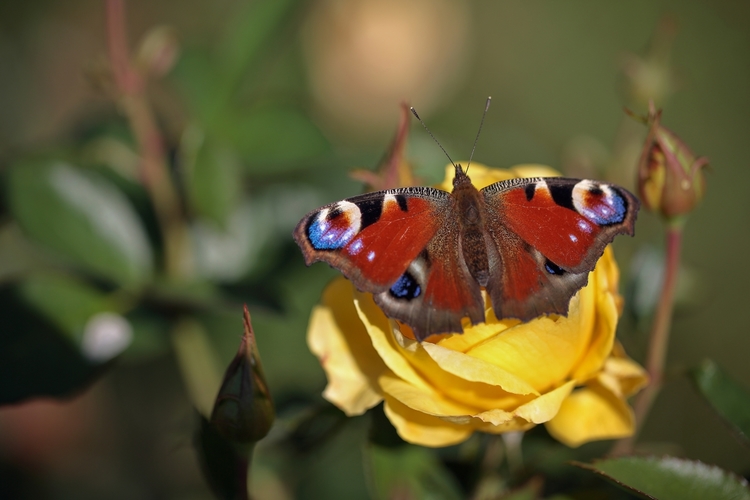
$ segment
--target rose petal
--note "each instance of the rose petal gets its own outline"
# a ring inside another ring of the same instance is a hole
[[[465,324],[465,330],[463,334],[453,334],[434,343],[445,348],[464,353],[479,344],[490,338],[500,334],[509,327],[520,324],[520,320],[508,319],[500,321],[494,316],[494,312],[490,309],[488,314],[486,314],[486,322],[471,326]]]
[[[596,315],[596,321],[589,347],[580,363],[572,372],[572,377],[580,382],[587,380],[593,376],[599,371],[611,352],[614,341],[618,318],[617,308],[613,296],[609,294],[600,294]]]
[[[472,427],[465,425],[457,425],[439,418],[413,410],[386,394],[384,412],[397,431],[400,437],[406,441],[418,445],[430,447],[441,447],[448,446],[465,441],[474,431]]]
[[[477,408],[462,404],[447,398],[442,394],[435,390],[416,387],[396,376],[392,373],[385,373],[377,380],[384,394],[393,398],[412,409],[433,416],[448,416],[469,417],[479,411]]]
[[[394,337],[391,323],[379,307],[375,304],[371,294],[364,293],[354,290],[354,302],[359,318],[365,329],[378,355],[389,369],[402,379],[415,386],[425,390],[431,390],[430,384],[426,382],[402,354],[399,346]]]
[[[416,343],[415,351],[404,350],[403,354],[416,369],[430,382],[431,386],[451,399],[478,408],[494,408],[513,409],[533,398],[534,389],[515,377],[484,361],[425,342],[421,345]],[[430,350],[443,351],[448,359],[444,360],[447,365],[441,365],[429,355]],[[508,392],[499,385],[505,385],[528,395]],[[463,363],[459,358],[464,358]]]
[[[508,393],[524,395],[529,394],[539,394],[533,387],[515,375],[494,364],[441,346],[428,343],[424,343],[421,347],[438,366],[443,370],[462,379],[473,382],[479,382],[493,386],[498,386]]]
[[[589,441],[605,439],[614,439],[632,435],[634,428],[634,419],[632,410],[623,399],[618,398],[601,385],[595,382],[585,387],[572,393],[563,403],[558,413],[553,419],[546,423],[546,428],[554,438],[571,447],[577,447]]]
[[[546,422],[553,418],[558,412],[565,399],[568,397],[575,386],[575,381],[570,381],[557,388],[544,394],[528,403],[518,408],[514,413],[518,416],[530,422],[537,423],[541,423]]]
[[[377,377],[387,369],[374,349],[358,316],[352,300],[353,287],[349,281],[343,278],[337,278],[325,289],[320,305],[314,308],[309,323],[307,340],[309,348],[318,358],[327,375],[328,383],[323,394],[326,399],[340,408],[348,415],[356,415],[361,414],[381,401],[382,397],[377,389]]]
[[[538,391],[543,392],[556,382],[566,379],[577,359],[583,355],[591,330],[582,328],[582,318],[592,314],[593,302],[590,291],[584,291],[572,300],[568,317],[543,317],[515,326],[469,350],[468,355],[487,361],[524,380]],[[585,302],[579,306],[581,301]]]
[[[617,378],[622,396],[627,397],[637,392],[648,383],[648,376],[645,371],[640,365],[628,358],[621,358],[611,357],[605,361],[603,372]]]
[[[489,168],[481,163],[476,163],[472,162],[469,169],[469,175],[474,185],[479,189],[496,182],[514,178],[517,176],[510,170]],[[439,186],[442,190],[452,191],[453,187],[452,182],[454,177],[455,169],[451,164],[446,166],[446,174],[443,181]],[[467,165],[468,162],[461,162],[461,165]]]
[[[515,175],[517,177],[525,178],[534,177],[558,177],[562,174],[548,166],[539,164],[522,164],[514,166],[510,169]]]
[[[514,417],[510,420],[500,425],[494,425],[490,423],[483,423],[476,427],[476,430],[492,434],[501,434],[506,432],[521,431],[526,431],[536,426],[537,425],[518,417]]]
[[[595,313],[596,320],[593,329],[590,343],[577,367],[572,371],[572,377],[580,382],[587,380],[600,371],[605,361],[611,354],[614,343],[619,314],[615,298],[616,292],[612,292],[612,285],[608,282],[612,272],[612,264],[614,260],[611,250],[608,246],[599,262],[603,265],[600,271],[597,264],[597,270],[591,278],[591,282],[589,286],[596,295],[596,303],[592,309]]]
[[[553,418],[558,412],[564,400],[571,392],[575,385],[575,381],[570,381],[553,390],[530,401],[509,412],[495,409],[476,414],[475,417],[496,426],[501,425],[505,425],[514,420],[520,419],[524,422],[533,424],[537,424],[546,422]]]

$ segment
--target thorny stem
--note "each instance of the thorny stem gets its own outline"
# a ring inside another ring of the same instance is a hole
[[[248,490],[248,473],[250,466],[250,457],[252,454],[252,450],[247,457],[243,456],[239,453],[237,455],[237,472],[235,476],[236,482],[236,495],[238,500],[251,500]]]
[[[172,278],[182,276],[188,262],[187,232],[182,216],[178,196],[169,175],[162,137],[145,94],[145,83],[142,77],[133,66],[128,52],[124,4],[122,0],[106,0],[106,10],[107,32],[109,55],[116,88],[119,93],[119,103],[135,136],[141,160],[140,177],[150,196],[163,234],[165,253],[164,257],[166,274]]]
[[[632,452],[635,439],[643,424],[662,386],[664,369],[668,347],[674,302],[674,297],[680,262],[683,223],[679,222],[668,226],[666,237],[665,275],[661,294],[652,326],[646,362],[646,368],[651,382],[637,397],[634,406],[634,410],[636,425],[636,431],[633,436],[618,441],[612,451],[612,455],[624,455]]]

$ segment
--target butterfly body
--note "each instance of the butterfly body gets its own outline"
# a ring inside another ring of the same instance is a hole
[[[386,314],[411,326],[419,341],[434,333],[463,332],[461,320],[467,316],[473,325],[485,321],[485,307],[481,289],[486,289],[497,317],[509,317],[527,320],[547,313],[567,314],[570,298],[584,285],[607,244],[618,234],[632,234],[639,201],[625,189],[596,181],[558,178],[521,178],[499,182],[478,190],[457,164],[452,193],[428,187],[401,188],[365,194],[327,205],[311,212],[300,221],[293,234],[308,264],[321,260],[340,270],[361,291],[370,292]]]

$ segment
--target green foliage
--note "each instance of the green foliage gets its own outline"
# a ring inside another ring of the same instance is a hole
[[[95,273],[123,285],[132,286],[142,284],[151,276],[153,269],[153,253],[141,222],[127,198],[112,184],[94,172],[84,170],[58,160],[33,162],[23,161],[15,165],[9,172],[10,207],[15,218],[30,237],[83,270]]]
[[[700,462],[669,457],[657,458],[643,458],[630,457],[626,458],[602,460],[589,464],[577,464],[593,471],[618,485],[647,499],[673,500],[700,500],[709,498],[719,500],[743,500],[750,499],[750,492],[747,482],[715,466],[710,466]]]
[[[371,444],[367,449],[367,456],[370,474],[370,481],[373,491],[373,499],[389,499],[397,496],[404,495],[409,498],[440,499],[459,499],[463,496],[454,481],[434,454],[427,449],[405,444],[399,447],[387,447]]]
[[[715,362],[711,360],[706,360],[692,371],[692,378],[699,391],[719,414],[731,427],[746,445],[750,445],[750,392],[737,381],[732,378]]]

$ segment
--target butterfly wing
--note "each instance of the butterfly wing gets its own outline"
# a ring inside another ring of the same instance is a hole
[[[500,264],[491,268],[491,276],[486,287],[498,317],[513,317],[526,320],[548,313],[567,314],[570,297],[586,283],[590,272],[608,244],[619,234],[633,234],[639,202],[631,193],[620,187],[595,181],[559,178],[533,178],[504,181],[488,186],[482,190],[487,206],[487,229],[500,257]]]
[[[484,307],[479,286],[471,277],[461,256],[458,229],[448,222],[455,218],[450,193],[432,188],[415,187],[368,193],[324,206],[310,213],[301,220],[294,232],[294,238],[302,250],[307,264],[322,260],[342,272],[361,291],[373,293],[375,300],[387,315],[411,325],[419,341],[435,332],[461,331],[461,317],[469,316],[475,324],[484,320]]]
[[[391,317],[398,319],[411,326],[417,340],[422,341],[433,333],[463,332],[461,319],[468,316],[473,324],[485,321],[484,304],[480,287],[471,275],[464,260],[461,256],[461,245],[457,224],[443,224],[424,250],[411,263],[399,279],[389,290],[374,295],[375,302]]]

